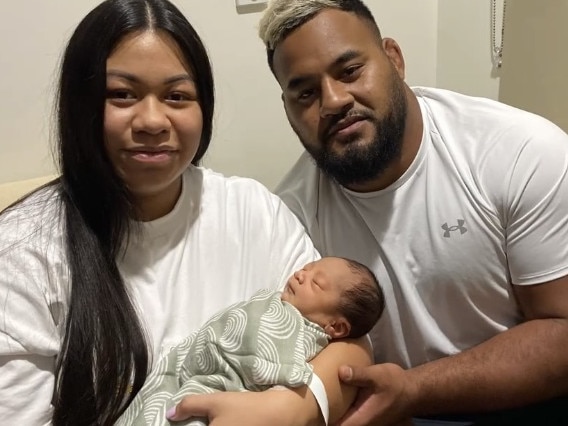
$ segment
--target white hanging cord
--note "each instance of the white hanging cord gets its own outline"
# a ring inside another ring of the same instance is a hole
[[[491,18],[492,27],[491,28],[491,38],[492,56],[493,64],[495,68],[500,68],[502,65],[504,40],[505,26],[506,0],[503,0],[501,25],[500,38],[498,43],[496,39],[497,29],[497,0],[491,0],[492,11]]]

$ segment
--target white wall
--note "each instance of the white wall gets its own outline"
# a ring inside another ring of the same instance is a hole
[[[174,0],[201,34],[211,54],[216,79],[218,99],[214,140],[203,164],[227,174],[236,174],[256,177],[271,189],[293,162],[301,150],[300,144],[289,128],[280,103],[279,90],[266,65],[263,47],[255,32],[260,13],[239,14],[233,0]],[[4,2],[0,8],[0,65],[2,72],[0,83],[0,126],[3,136],[0,140],[0,183],[39,176],[53,171],[48,142],[52,96],[57,62],[65,41],[80,18],[99,1],[95,0],[52,0],[48,2],[33,2],[33,9],[28,2]],[[395,38],[401,46],[407,63],[407,82],[412,85],[442,86],[496,98],[495,82],[489,78],[482,62],[485,58],[485,27],[488,23],[489,1],[469,0],[366,0],[375,15],[384,35]],[[451,42],[446,36],[447,32],[457,39],[464,38],[469,46],[464,54],[457,55]]]

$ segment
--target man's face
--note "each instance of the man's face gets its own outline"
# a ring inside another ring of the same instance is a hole
[[[403,62],[397,45],[392,40],[384,41],[382,46],[377,34],[367,22],[353,14],[333,9],[326,9],[295,30],[276,46],[274,57],[274,69],[276,77],[283,91],[282,97],[289,122],[304,146],[324,172],[344,186],[363,184],[377,178],[392,162],[400,157],[406,118],[407,105],[403,75]]]

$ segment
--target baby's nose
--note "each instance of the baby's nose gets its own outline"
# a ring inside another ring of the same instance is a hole
[[[298,270],[300,271],[296,271],[294,275],[296,279],[297,279],[300,284],[302,284],[304,277],[303,270]]]

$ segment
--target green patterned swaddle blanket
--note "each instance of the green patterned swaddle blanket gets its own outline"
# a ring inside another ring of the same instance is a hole
[[[272,290],[261,290],[247,301],[237,303],[213,316],[202,328],[193,333],[158,361],[142,388],[116,425],[157,426],[170,424],[165,417],[166,410],[189,394],[199,394],[220,391],[261,391],[276,385],[295,387],[305,385],[310,382],[313,371],[308,362],[329,343],[329,337],[320,326],[305,319],[296,308],[280,299],[280,293]]]

